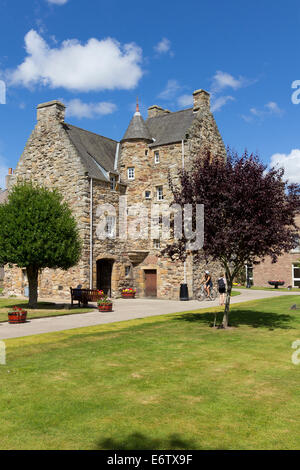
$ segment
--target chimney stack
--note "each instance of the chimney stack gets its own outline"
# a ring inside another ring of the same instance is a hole
[[[64,104],[57,100],[39,104],[37,107],[37,119],[38,123],[42,124],[46,124],[50,125],[55,122],[63,123],[65,116],[65,110],[66,108]]]
[[[151,118],[167,114],[171,112],[172,111],[166,110],[156,105],[154,105],[148,108],[148,118]]]
[[[13,174],[13,172],[12,168],[9,168],[8,170],[8,174],[5,178],[5,183],[6,189],[8,189],[11,178]]]
[[[210,111],[210,94],[204,90],[200,89],[193,92],[193,97],[194,103],[193,110],[194,112],[198,112],[201,108]]]

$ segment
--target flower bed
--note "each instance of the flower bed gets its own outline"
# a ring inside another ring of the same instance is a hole
[[[135,298],[136,290],[131,288],[126,288],[128,289],[123,289],[121,293],[123,299],[124,298]]]

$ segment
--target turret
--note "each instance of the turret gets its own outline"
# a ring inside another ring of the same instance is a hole
[[[127,141],[138,140],[145,140],[151,142],[153,142],[153,140],[140,112],[138,102],[136,106],[136,111],[129,125],[121,142]]]

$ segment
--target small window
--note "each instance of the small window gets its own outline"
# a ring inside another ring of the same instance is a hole
[[[159,239],[155,239],[154,241],[153,239],[153,246],[155,249],[159,249],[161,248],[161,244]]]
[[[154,154],[154,158],[155,164],[159,163],[160,162],[160,158],[159,153],[157,150]]]
[[[148,156],[148,150],[145,150],[145,156]]]
[[[113,237],[115,236],[116,218],[115,216],[107,216],[106,219],[106,224],[105,231],[107,235],[107,237]]]
[[[125,266],[125,275],[126,277],[130,276],[131,271],[131,267],[129,266]]]
[[[300,285],[300,265],[298,264],[294,264],[292,265],[293,283],[293,287],[299,287]]]
[[[110,181],[110,187],[113,192],[116,188],[116,178],[115,176],[111,176]]]
[[[151,199],[151,191],[145,191],[145,198],[147,199]]]
[[[128,170],[128,179],[130,180],[134,180],[135,178],[135,168],[133,167],[129,167]]]
[[[163,186],[158,186],[157,189],[157,200],[160,201],[164,199],[163,190]]]

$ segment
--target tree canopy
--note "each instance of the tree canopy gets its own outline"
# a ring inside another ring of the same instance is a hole
[[[81,251],[81,243],[76,222],[69,208],[58,191],[36,186],[31,183],[22,182],[13,186],[8,196],[6,203],[0,206],[0,264],[14,264],[21,268],[26,268],[29,284],[29,304],[34,305],[37,299],[37,285],[38,271],[44,268],[60,268],[66,270],[79,262]]]
[[[174,197],[174,202],[182,206],[189,203],[204,205],[204,248],[196,256],[204,256],[221,263],[225,272],[228,287],[223,325],[227,327],[231,290],[234,277],[245,264],[256,264],[269,255],[274,263],[282,253],[289,251],[297,245],[298,232],[294,217],[299,209],[299,185],[289,184],[284,178],[284,169],[273,168],[269,169],[262,163],[257,155],[244,152],[241,157],[228,149],[226,162],[222,156],[212,156],[208,150],[204,150],[199,155],[190,171],[183,171],[181,177],[181,186],[172,189]],[[183,238],[166,249],[171,257],[178,253],[183,260],[186,256],[186,240]]]

